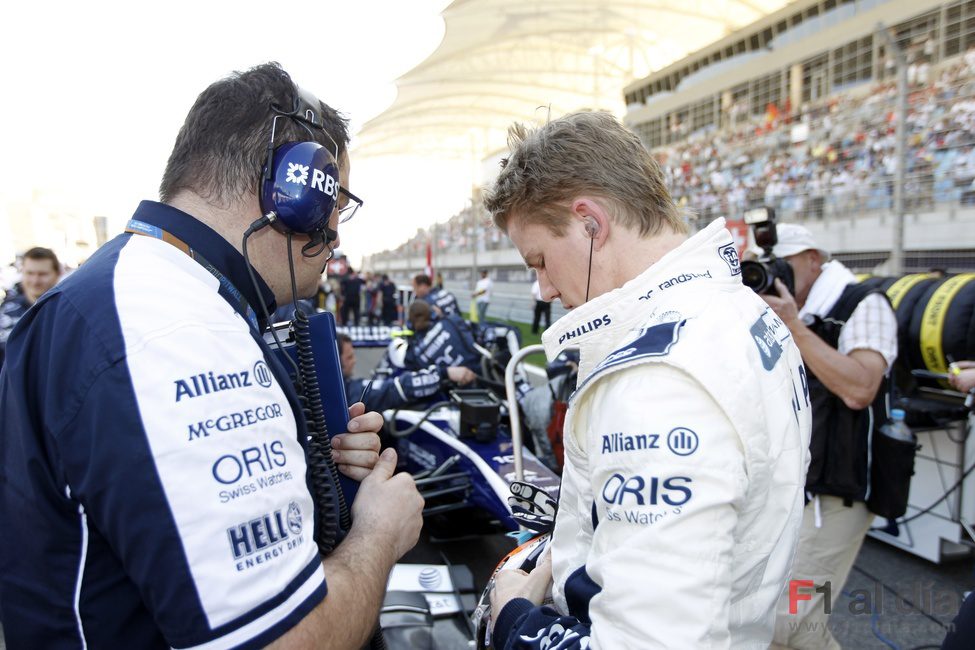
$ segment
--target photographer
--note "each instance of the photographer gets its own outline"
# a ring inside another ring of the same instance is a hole
[[[772,637],[776,599],[785,587],[798,535],[810,421],[800,356],[787,329],[755,294],[742,284],[736,249],[722,218],[689,238],[682,215],[664,185],[660,170],[637,136],[606,112],[579,112],[549,122],[536,130],[517,125],[509,130],[510,153],[486,199],[486,207],[537,275],[544,300],[559,299],[570,312],[542,334],[547,357],[553,360],[568,348],[580,349],[578,385],[564,423],[565,466],[549,554],[528,574],[516,569],[499,571],[491,598],[495,648],[766,648]],[[554,607],[540,606],[550,583]]]
[[[778,242],[772,250],[774,257],[787,263],[795,291],[790,291],[780,276],[774,280],[774,292],[762,296],[791,331],[808,371],[813,422],[806,490],[812,500],[805,506],[799,547],[792,575],[794,579],[811,580],[818,586],[830,581],[833,603],[838,598],[873,518],[865,503],[868,486],[868,459],[871,422],[879,426],[888,420],[884,406],[873,404],[897,355],[897,322],[891,305],[883,293],[872,293],[857,283],[854,275],[838,261],[829,261],[829,254],[818,246],[808,229],[791,223],[777,225]],[[775,641],[781,648],[839,648],[829,631],[822,593],[809,590],[812,599],[799,603],[799,614],[789,614],[788,594],[783,594],[778,606]]]

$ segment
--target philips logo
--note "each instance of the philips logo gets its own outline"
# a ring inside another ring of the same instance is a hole
[[[679,456],[688,456],[693,454],[697,450],[699,442],[697,434],[692,430],[682,427],[678,427],[670,431],[667,437],[667,445],[671,452]]]
[[[689,477],[680,476],[664,478],[652,477],[647,478],[637,475],[627,477],[615,472],[605,483],[601,492],[601,496],[604,502],[610,505],[631,506],[655,506],[661,503],[671,506],[681,506],[687,503],[692,497],[693,493],[689,485],[693,480]]]
[[[300,508],[296,502],[292,501],[286,511],[278,510],[226,529],[234,560],[244,560],[236,564],[238,571],[269,561],[300,545],[304,539],[300,536],[303,526],[303,518]]]
[[[601,327],[610,325],[612,321],[608,314],[607,314],[561,335],[559,339],[559,345],[568,340],[587,334]]]

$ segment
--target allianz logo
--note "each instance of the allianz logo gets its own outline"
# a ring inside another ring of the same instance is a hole
[[[255,384],[265,388],[270,387],[273,382],[271,371],[263,360],[258,360],[251,369],[221,374],[212,371],[198,374],[174,381],[176,393],[175,401],[179,402],[183,399],[192,399],[204,395],[251,386]]]

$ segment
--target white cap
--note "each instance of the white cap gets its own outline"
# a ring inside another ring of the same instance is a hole
[[[784,223],[776,225],[777,238],[778,242],[772,251],[775,257],[782,258],[798,254],[807,250],[819,250],[825,262],[830,258],[829,252],[819,247],[810,231],[801,225]]]

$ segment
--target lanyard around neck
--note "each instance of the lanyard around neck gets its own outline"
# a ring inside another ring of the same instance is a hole
[[[256,314],[249,304],[244,296],[226,276],[222,273],[200,253],[171,233],[151,224],[135,219],[130,219],[125,230],[128,233],[155,238],[173,246],[194,260],[218,280],[220,286],[219,293],[232,304],[236,303],[236,308],[248,320],[255,330],[259,330]]]

